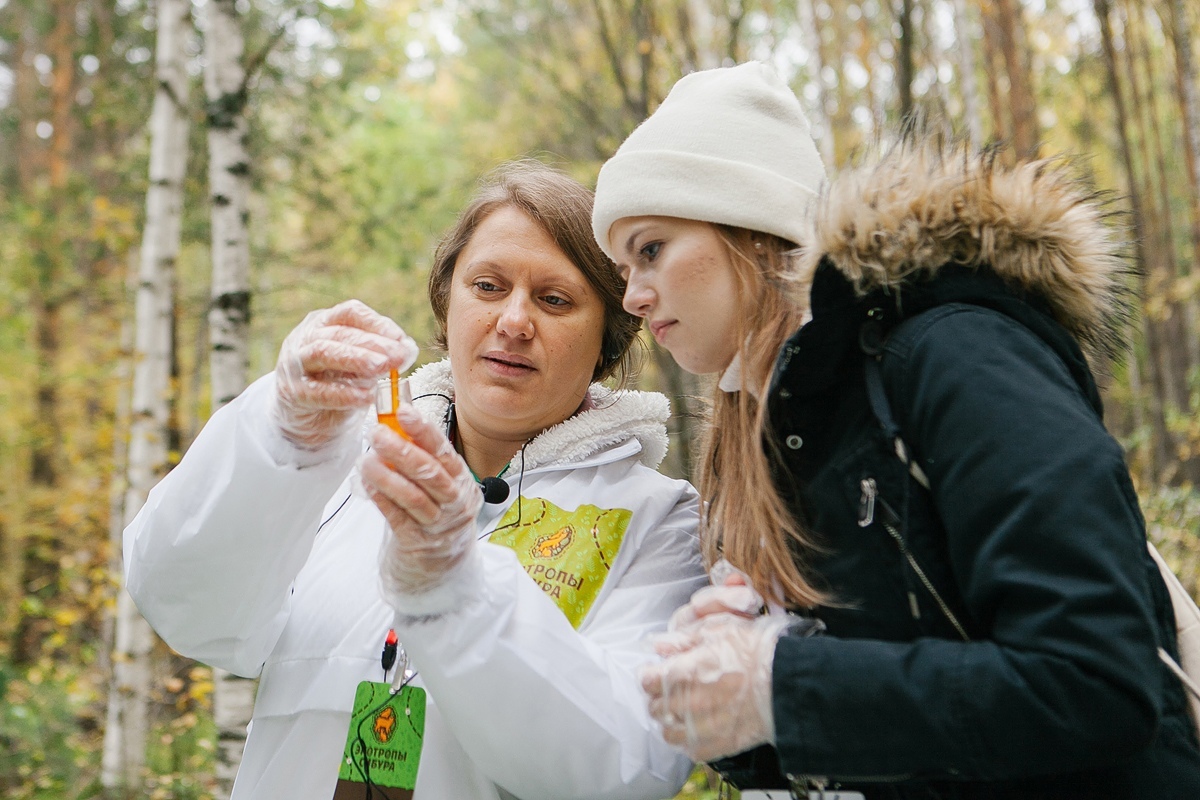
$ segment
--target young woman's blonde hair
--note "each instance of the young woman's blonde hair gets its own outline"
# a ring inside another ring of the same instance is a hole
[[[738,316],[737,336],[743,388],[735,392],[715,391],[711,422],[706,432],[697,476],[700,494],[707,504],[702,527],[702,551],[709,566],[722,556],[748,575],[757,591],[766,598],[793,608],[817,605],[825,595],[811,584],[795,559],[817,549],[813,539],[791,512],[777,489],[770,465],[773,455],[763,451],[776,445],[770,433],[765,400],[778,350],[803,322],[807,302],[799,299],[794,273],[794,245],[780,238],[736,227],[714,226],[728,250],[736,279]]]

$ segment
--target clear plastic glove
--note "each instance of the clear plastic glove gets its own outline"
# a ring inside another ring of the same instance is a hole
[[[716,614],[704,618],[683,629],[654,638],[655,649],[665,660],[642,668],[641,684],[649,699],[649,713],[661,724],[666,742],[684,750],[695,761],[707,761],[739,753],[764,743],[773,743],[775,735],[772,702],[772,671],[775,645],[793,619],[783,615],[747,618],[738,614]]]
[[[395,322],[356,300],[349,300],[331,308],[311,312],[283,341],[275,369],[276,393],[271,414],[283,436],[292,443],[307,450],[319,450],[361,423],[363,411],[371,404],[375,380],[392,369],[407,370],[417,358],[418,346]]]
[[[476,538],[476,516],[483,501],[481,491],[465,462],[438,428],[426,422],[412,406],[404,405],[397,412],[397,420],[413,440],[407,441],[388,427],[379,425],[372,434],[372,448],[363,458],[360,469],[363,488],[381,511],[392,532],[383,545],[381,575],[385,593],[397,610],[423,614],[451,611],[439,601],[419,600],[416,596],[434,593],[473,551]],[[441,592],[448,598],[455,592]]]
[[[708,616],[719,614],[732,614],[747,618],[757,617],[764,606],[763,598],[750,584],[749,577],[724,559],[715,562],[710,572],[710,579],[713,585],[697,590],[688,602],[673,613],[668,624],[668,631],[675,632],[694,625]]]

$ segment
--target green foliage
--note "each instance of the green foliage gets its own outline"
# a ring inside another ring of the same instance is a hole
[[[147,796],[152,800],[210,800],[215,789],[214,770],[216,755],[217,730],[210,714],[202,711],[187,711],[156,726],[150,737],[147,762],[151,774]]]
[[[1158,487],[1142,497],[1142,506],[1147,525],[1148,536],[1165,560],[1194,598],[1200,601],[1200,491],[1194,488]]]
[[[259,68],[237,99],[249,108],[252,257],[252,376],[271,369],[281,338],[310,310],[356,296],[396,319],[424,345],[433,333],[423,285],[433,247],[482,174],[502,160],[529,154],[559,163],[588,183],[603,160],[685,71],[753,57],[770,60],[789,76],[822,130],[834,139],[835,167],[896,119],[893,14],[878,0],[823,0],[813,4],[818,30],[804,31],[795,7],[772,0],[656,0],[627,7],[611,0],[465,0],[452,8],[431,0],[252,0],[245,15],[248,63]],[[0,0],[0,799],[95,797],[107,675],[101,665],[106,623],[119,577],[111,566],[110,517],[121,483],[119,398],[125,390],[121,328],[132,312],[127,277],[140,238],[149,156],[146,124],[153,95],[154,4],[146,0],[79,3],[70,55],[70,136],[44,138],[61,64],[48,55],[57,1]],[[1095,20],[1078,5],[1049,0],[1025,19],[1045,151],[1085,154],[1101,188],[1127,188]],[[178,280],[176,413],[185,446],[209,415],[206,383],[209,240],[204,94],[198,78],[191,86],[189,156]],[[1146,420],[1154,389],[1122,367],[1106,391],[1111,421],[1131,457],[1152,538],[1192,591],[1200,590],[1200,504],[1195,487],[1163,488],[1150,467],[1154,430]],[[176,677],[158,681],[147,790],[151,797],[211,797],[215,734],[207,706],[210,677],[168,660]],[[1178,261],[1189,256],[1188,194],[1169,43],[1150,21],[1145,40],[1153,70],[1142,73],[1144,97],[1157,97]],[[957,63],[934,64],[929,38],[948,17],[948,3],[918,0],[917,11],[941,22],[918,24],[916,104],[964,128]],[[1195,373],[1188,407],[1169,406],[1163,416],[1183,458],[1200,451],[1200,373]],[[1200,292],[1196,271],[1181,270],[1175,281],[1150,287],[1145,308],[1157,320]],[[985,135],[998,128],[985,94],[990,73],[979,54],[979,4],[969,4],[974,37],[943,30],[950,46],[974,46]],[[51,489],[30,487],[31,452],[49,438],[61,465],[61,482]],[[58,303],[60,348],[49,358],[35,337],[38,302]],[[47,432],[34,413],[38,378],[52,378],[62,399],[58,424]],[[680,798],[710,800],[718,794],[713,776],[697,769]],[[65,185],[50,186],[53,143],[65,146]],[[200,73],[199,34],[188,45],[192,78]],[[818,74],[808,45],[819,40],[825,72]],[[1139,341],[1131,363],[1145,365],[1150,355]],[[1134,131],[1139,155],[1153,135]],[[22,81],[6,94],[12,69]]]
[[[0,659],[0,798],[7,800],[82,800],[101,796],[98,773],[106,691],[93,659],[87,657],[72,664],[44,663],[23,669]],[[208,800],[213,797],[216,730],[208,710],[193,689],[202,687],[208,670],[199,670],[186,681],[179,681],[179,693],[161,692],[152,710],[158,713],[149,741],[145,792],[134,792],[135,797],[153,800]]]
[[[84,666],[38,665],[24,671],[0,660],[0,798],[20,798],[24,800],[57,800],[95,796],[95,764],[98,759],[99,739],[98,700],[101,696]]]

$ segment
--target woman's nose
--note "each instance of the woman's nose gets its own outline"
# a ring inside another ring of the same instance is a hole
[[[628,280],[623,298],[623,307],[628,313],[641,317],[648,316],[653,307],[656,297],[654,292],[647,282],[636,275],[631,275]]]
[[[520,339],[527,339],[532,338],[534,330],[533,321],[527,299],[515,293],[506,300],[498,318],[496,328],[498,332],[504,335]]]

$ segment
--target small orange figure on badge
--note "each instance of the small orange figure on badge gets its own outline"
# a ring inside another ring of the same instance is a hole
[[[381,711],[376,716],[372,726],[372,730],[376,740],[382,744],[386,744],[392,737],[397,726],[397,717],[393,707],[387,706]]]

